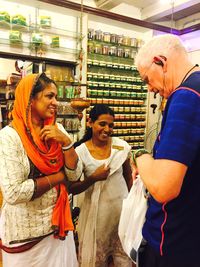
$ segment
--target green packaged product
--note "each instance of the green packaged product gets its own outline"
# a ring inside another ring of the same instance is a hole
[[[38,33],[32,33],[32,35],[31,39],[32,43],[42,44],[43,41],[42,34]]]
[[[14,44],[19,43],[17,44],[22,43],[22,33],[19,31],[10,31],[9,33],[9,37],[10,43]]]
[[[42,28],[50,28],[51,26],[51,17],[49,16],[41,16],[40,19],[40,24]]]
[[[10,23],[10,16],[8,12],[2,11],[0,13],[0,21],[4,21]]]
[[[60,44],[59,36],[55,36],[53,37],[52,38],[51,43],[51,47],[56,48],[57,48],[61,45]]]
[[[19,14],[18,14],[14,16],[13,15],[11,22],[12,20],[12,24],[20,25],[23,26],[27,26],[26,19],[25,17]]]

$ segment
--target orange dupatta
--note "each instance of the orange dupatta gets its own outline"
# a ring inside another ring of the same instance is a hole
[[[57,172],[63,167],[64,163],[64,158],[62,150],[60,144],[55,141],[51,141],[48,147],[44,144],[36,133],[35,133],[31,118],[31,93],[40,75],[38,74],[30,74],[21,80],[15,91],[15,97],[14,106],[12,112],[12,125],[19,135],[26,151],[28,156],[36,167],[43,173],[46,175],[49,175]],[[57,238],[64,239],[67,234],[67,231],[74,229],[71,217],[70,207],[69,205],[68,194],[64,185],[65,184],[60,184],[60,188],[57,185],[56,190],[60,189],[60,192],[60,193],[53,211],[52,218],[52,224],[55,230],[54,236]],[[54,124],[55,120],[55,116],[50,119],[44,121],[44,125],[50,125]]]

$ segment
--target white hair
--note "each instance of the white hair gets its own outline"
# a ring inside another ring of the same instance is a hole
[[[160,55],[164,56],[168,58],[173,55],[174,52],[183,54],[187,57],[188,57],[187,52],[181,40],[176,36],[172,34],[163,34],[165,35],[156,36],[142,46],[137,54],[135,59],[135,63],[136,67],[140,66],[145,67],[151,64],[154,56],[158,56]]]

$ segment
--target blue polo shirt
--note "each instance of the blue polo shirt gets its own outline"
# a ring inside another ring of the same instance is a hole
[[[151,247],[161,255],[178,263],[188,263],[192,266],[192,262],[196,264],[199,260],[200,242],[200,94],[200,71],[191,74],[183,84],[178,88],[182,88],[172,93],[168,100],[163,116],[162,124],[160,133],[155,143],[154,150],[154,159],[166,159],[176,161],[184,164],[188,167],[179,196],[171,201],[166,203],[160,204],[151,196],[149,200],[149,207],[146,216],[146,221],[143,228],[143,236],[148,242]],[[181,87],[188,87],[193,89],[193,91]]]

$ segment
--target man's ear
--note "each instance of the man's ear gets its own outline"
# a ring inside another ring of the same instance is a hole
[[[153,59],[153,61],[154,63],[163,67],[164,65],[162,61],[159,57],[155,56]]]
[[[165,56],[159,55],[158,56],[154,56],[153,61],[154,63],[161,66],[162,67],[164,72],[166,72],[167,58]]]

